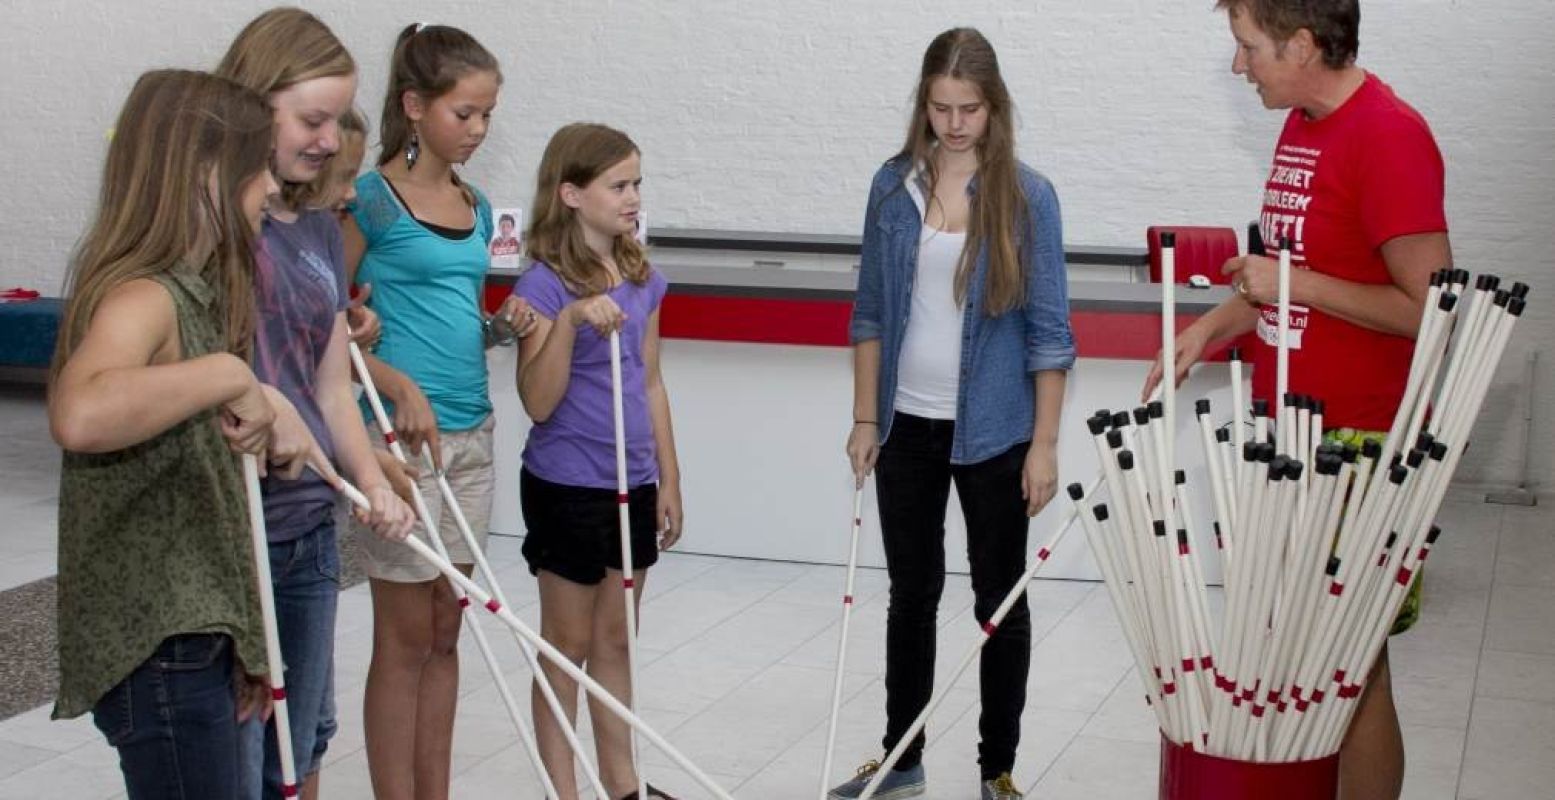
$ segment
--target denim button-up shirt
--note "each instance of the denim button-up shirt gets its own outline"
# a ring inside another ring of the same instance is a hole
[[[1059,202],[1050,181],[1022,163],[1018,179],[1029,209],[1029,218],[1017,234],[1026,240],[1018,250],[1024,259],[1026,294],[1025,306],[990,318],[982,309],[988,255],[985,244],[977,255],[963,311],[960,381],[951,463],[968,464],[986,460],[1032,438],[1035,400],[1034,373],[1044,370],[1067,370],[1073,366],[1075,350],[1068,312],[1068,298]],[[883,444],[890,434],[901,351],[907,330],[923,219],[906,183],[917,178],[906,157],[898,156],[880,167],[873,180],[864,225],[861,265],[850,328],[850,341],[882,340],[877,406],[879,438]]]

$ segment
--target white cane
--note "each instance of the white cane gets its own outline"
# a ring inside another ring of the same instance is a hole
[[[823,758],[819,794],[821,800],[826,800],[832,766],[842,693],[850,617],[853,607],[858,545],[862,520],[863,489],[861,484],[854,492],[850,544],[842,603],[843,606],[826,745]]]
[[[621,342],[619,330],[612,330],[610,338],[610,358],[617,480],[617,504],[619,513],[623,593],[625,609],[628,671],[628,700],[632,711],[636,713],[637,659],[637,630],[634,573],[632,558],[629,495],[626,454]],[[638,797],[647,800],[648,794],[646,780],[638,754],[637,736],[634,729],[631,738],[632,759],[638,777]]]
[[[270,681],[270,691],[274,706],[274,718],[282,778],[282,796],[289,798],[298,794],[297,768],[294,754],[285,687],[283,654],[280,645],[270,566],[268,541],[259,479],[257,458],[251,454],[244,454],[241,459],[247,495],[253,553],[260,602]]]
[[[733,800],[732,796],[638,716],[619,701],[607,690],[492,596],[417,538],[408,536],[403,543],[498,619],[536,648],[537,652],[572,678],[593,698],[645,737],[718,800]],[[340,491],[352,503],[365,510],[370,509],[369,500],[358,490],[342,480]]]

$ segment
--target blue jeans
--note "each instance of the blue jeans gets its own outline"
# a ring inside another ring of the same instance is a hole
[[[231,639],[222,634],[190,634],[167,637],[147,660],[99,700],[92,710],[94,722],[112,747],[117,749],[129,800],[187,800],[236,796],[239,767],[238,729],[234,685],[234,659]]]
[[[290,724],[299,783],[321,767],[324,754],[337,726],[334,693],[333,649],[339,587],[340,564],[335,522],[332,515],[309,533],[295,540],[270,545],[270,558]],[[241,733],[243,784],[245,800],[282,797],[282,776],[273,716],[269,725],[245,724]]]

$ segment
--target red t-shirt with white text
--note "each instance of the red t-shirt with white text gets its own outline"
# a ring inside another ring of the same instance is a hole
[[[1291,238],[1293,269],[1310,269],[1350,282],[1384,285],[1392,281],[1379,248],[1397,236],[1445,231],[1443,160],[1425,119],[1378,78],[1368,73],[1362,86],[1334,112],[1320,120],[1310,120],[1301,109],[1292,109],[1278,142],[1263,201],[1259,227],[1272,255],[1281,236]],[[1291,304],[1289,390],[1325,401],[1325,426],[1377,430],[1389,429],[1406,383],[1415,340],[1370,330],[1315,309]],[[1275,403],[1278,330],[1278,306],[1265,305],[1257,326],[1253,396]]]

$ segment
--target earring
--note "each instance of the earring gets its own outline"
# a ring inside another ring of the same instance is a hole
[[[405,151],[405,158],[407,170],[412,169],[419,157],[419,136],[417,132],[411,131],[410,139]]]

